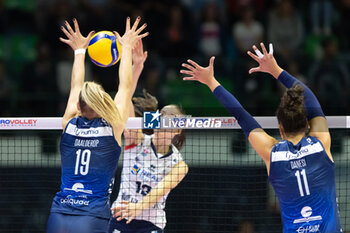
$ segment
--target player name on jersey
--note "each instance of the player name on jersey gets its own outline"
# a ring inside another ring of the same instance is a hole
[[[291,169],[295,169],[302,168],[307,166],[306,161],[305,159],[299,159],[301,160],[290,161],[291,167]]]
[[[74,146],[79,147],[97,147],[99,143],[99,140],[96,139],[92,140],[76,139],[75,138]]]

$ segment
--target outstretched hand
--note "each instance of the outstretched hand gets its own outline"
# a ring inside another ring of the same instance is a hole
[[[132,51],[132,57],[133,65],[143,65],[148,56],[148,52],[143,50],[143,44],[142,39],[141,39],[137,41],[135,46]]]
[[[117,218],[117,221],[121,221],[122,219],[127,218],[127,224],[129,223],[137,216],[142,212],[142,210],[137,203],[132,203],[125,201],[121,201],[119,206],[111,208],[113,215],[114,218]]]
[[[215,57],[211,57],[209,62],[209,66],[205,67],[203,67],[199,65],[195,62],[191,60],[186,61],[190,64],[184,63],[183,62],[182,66],[188,69],[186,70],[180,70],[180,73],[190,75],[188,76],[183,78],[183,80],[196,81],[198,81],[206,85],[210,88],[212,89],[213,86],[217,84],[217,82],[214,76],[214,63]]]
[[[122,47],[129,47],[134,48],[137,42],[143,38],[147,36],[148,36],[148,32],[141,34],[140,33],[145,29],[147,25],[146,23],[141,26],[141,27],[137,29],[139,23],[141,19],[141,17],[137,17],[136,21],[135,22],[131,28],[130,25],[130,17],[128,17],[126,23],[126,27],[124,35],[121,37],[115,30],[114,33]]]
[[[258,67],[252,68],[249,70],[249,74],[251,74],[255,72],[264,72],[268,73],[272,75],[277,79],[279,75],[283,70],[280,68],[275,59],[273,55],[273,48],[271,43],[270,46],[270,52],[268,53],[263,43],[260,43],[261,48],[263,52],[262,54],[258,48],[254,44],[253,49],[257,55],[256,55],[249,51],[247,52],[249,56],[253,58],[259,65]]]
[[[89,42],[91,38],[95,32],[93,31],[90,32],[87,37],[82,36],[81,32],[80,31],[78,23],[76,19],[73,20],[74,24],[74,26],[75,32],[70,25],[66,20],[65,23],[66,28],[62,26],[61,29],[68,39],[64,39],[61,37],[59,38],[61,42],[68,44],[73,50],[82,49],[87,49]]]

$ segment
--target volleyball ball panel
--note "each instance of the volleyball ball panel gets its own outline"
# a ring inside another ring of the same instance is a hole
[[[113,33],[109,31],[101,31],[97,33],[90,39],[90,40],[88,48],[88,53],[90,58],[93,63],[99,66],[104,67],[108,67],[113,65],[117,63],[120,59],[120,50],[121,48],[119,43],[117,39]]]

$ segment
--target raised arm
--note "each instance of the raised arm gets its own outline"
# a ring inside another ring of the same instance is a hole
[[[227,110],[235,117],[249,141],[250,143],[257,152],[259,154],[266,164],[267,168],[269,168],[270,159],[270,155],[273,145],[277,143],[277,140],[267,134],[250,114],[245,110],[234,96],[230,93],[215,79],[214,74],[214,57],[212,57],[208,67],[202,67],[200,66],[192,60],[188,60],[188,64],[183,64],[183,67],[187,68],[187,70],[180,70],[181,73],[189,75],[189,77],[185,77],[184,80],[198,81],[208,86],[216,97]]]
[[[331,159],[332,157],[330,152],[331,142],[331,138],[329,133],[328,124],[324,114],[320,105],[316,97],[310,89],[304,84],[299,80],[298,80],[282,69],[277,63],[273,55],[272,49],[272,45],[270,43],[270,52],[268,53],[263,43],[260,43],[263,52],[262,54],[254,44],[253,49],[257,55],[254,54],[248,51],[248,55],[252,57],[253,59],[259,63],[259,66],[249,70],[249,73],[258,72],[263,72],[271,74],[274,78],[281,82],[286,88],[291,88],[295,83],[302,86],[304,90],[304,99],[307,117],[308,119],[310,128],[309,135],[318,138],[322,143]]]
[[[68,44],[73,50],[75,55],[74,60],[71,77],[71,87],[68,101],[64,115],[62,121],[63,131],[70,119],[76,116],[78,112],[77,105],[79,98],[79,94],[82,88],[84,83],[85,67],[85,53],[89,43],[90,39],[94,33],[93,31],[89,33],[87,37],[82,36],[80,32],[78,23],[76,19],[73,19],[74,24],[75,32],[71,27],[69,23],[65,21],[66,28],[62,26],[61,29],[65,35],[66,35],[67,39],[59,38],[61,42]]]
[[[118,222],[124,218],[128,218],[127,224],[129,223],[144,210],[146,210],[150,208],[159,201],[162,197],[168,193],[179,184],[188,172],[188,165],[183,161],[178,162],[172,169],[163,179],[163,180],[158,183],[156,187],[152,188],[152,191],[147,194],[140,202],[136,203],[131,203],[124,201],[120,203],[123,204],[117,207],[112,208],[113,213],[113,217],[117,217]]]
[[[137,85],[140,76],[142,72],[144,67],[144,63],[146,60],[148,56],[148,52],[143,50],[143,43],[141,39],[139,40],[138,40],[133,50],[132,51],[132,65],[133,75],[132,95],[134,95]]]
[[[130,28],[130,17],[127,18],[126,27],[125,33],[122,38],[116,31],[115,34],[118,40],[121,45],[121,57],[119,71],[119,84],[118,91],[114,99],[116,105],[120,114],[122,122],[119,122],[118,126],[113,127],[118,137],[121,137],[126,123],[130,113],[130,104],[132,95],[132,91],[133,86],[132,79],[133,76],[132,71],[132,48],[136,45],[137,41],[147,36],[149,33],[140,34],[146,26],[146,23],[137,29],[138,25],[140,21],[140,17],[137,18],[133,26]]]
[[[144,67],[144,63],[147,58],[148,54],[146,50],[144,53],[142,40],[139,40],[136,44],[136,45],[132,51],[132,84],[131,95],[133,96],[135,92],[139,78],[141,74]],[[139,142],[142,138],[142,134],[141,130],[135,130],[125,129],[123,134],[125,139],[124,144],[126,146],[136,144],[140,143]],[[130,98],[129,104],[130,108],[129,113],[129,117],[135,117],[135,111],[134,106]],[[144,95],[146,99],[146,94],[144,89]]]

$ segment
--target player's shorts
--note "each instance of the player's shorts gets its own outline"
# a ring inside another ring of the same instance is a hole
[[[107,219],[92,216],[78,215],[73,215],[58,213],[51,213],[48,220],[47,227],[47,233],[106,233],[108,229],[108,224],[109,220]]]
[[[126,224],[126,220],[124,219],[120,221],[117,221],[116,218],[111,218],[109,222],[109,226],[108,233],[164,233],[164,231],[150,222],[141,220],[133,220],[128,224]]]

